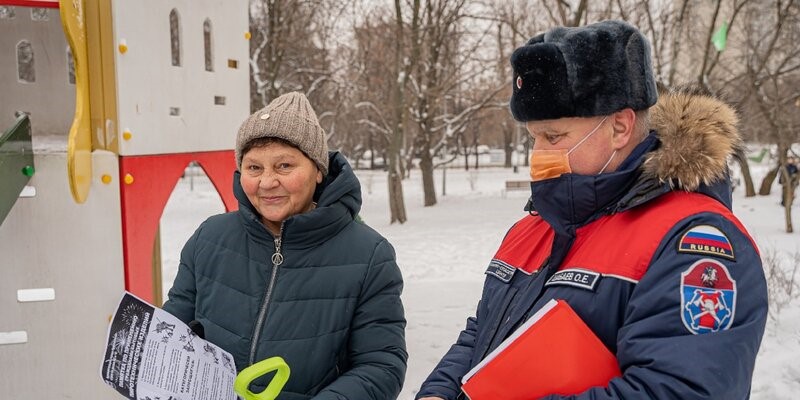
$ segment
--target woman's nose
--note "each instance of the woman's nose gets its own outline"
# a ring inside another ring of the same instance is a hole
[[[272,173],[266,172],[260,177],[259,183],[259,187],[266,189],[273,188],[278,186],[279,182],[276,175]]]

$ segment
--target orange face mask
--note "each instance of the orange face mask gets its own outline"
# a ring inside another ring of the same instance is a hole
[[[539,181],[558,177],[563,174],[572,172],[569,162],[568,150],[564,149],[559,150],[539,150],[532,152],[530,159],[530,175],[532,181]]]
[[[570,149],[548,150],[539,150],[533,151],[530,157],[530,174],[532,181],[537,181],[555,178],[567,173],[572,172],[569,160],[569,155],[598,130],[598,129],[608,117],[606,116],[582,139]],[[616,153],[616,149],[611,157],[602,168],[599,173],[602,173],[608,165]]]

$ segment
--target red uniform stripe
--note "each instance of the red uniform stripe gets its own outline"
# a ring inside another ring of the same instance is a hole
[[[699,213],[710,212],[721,215],[735,225],[750,240],[757,252],[757,246],[742,224],[725,206],[710,197],[699,193],[671,192],[643,206],[621,213],[603,217],[577,230],[577,237],[569,253],[558,269],[563,269],[576,267],[637,281],[644,275],[654,254],[666,235],[680,220]],[[541,217],[527,216],[518,222],[508,233],[494,258],[529,273],[538,270],[549,255],[553,241],[553,231]],[[726,247],[715,242],[714,246],[730,249],[730,244]]]

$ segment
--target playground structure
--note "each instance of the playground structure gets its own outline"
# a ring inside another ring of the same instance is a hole
[[[159,306],[161,301],[160,264],[157,249],[159,219],[173,189],[190,162],[198,162],[216,187],[227,211],[237,208],[231,189],[235,163],[232,149],[237,126],[249,114],[248,9],[247,0],[0,0],[0,130],[0,272],[0,398],[56,398],[107,399],[119,396],[100,381],[99,372],[108,320],[124,289]]]

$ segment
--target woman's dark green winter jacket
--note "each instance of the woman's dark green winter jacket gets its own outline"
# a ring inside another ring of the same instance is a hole
[[[407,355],[404,336],[405,321],[400,296],[403,283],[392,246],[371,228],[354,220],[360,209],[361,200],[360,185],[347,161],[338,153],[331,153],[329,173],[315,191],[316,209],[289,218],[283,223],[280,248],[284,261],[275,269],[271,260],[276,251],[276,240],[267,230],[241,188],[237,171],[233,188],[239,203],[239,211],[213,216],[200,226],[183,248],[179,270],[164,309],[186,322],[197,320],[203,325],[206,338],[234,355],[238,370],[272,356],[282,356],[291,367],[291,376],[278,399],[347,399],[351,400],[396,399],[405,376]],[[250,389],[259,393],[269,381],[257,381]]]

